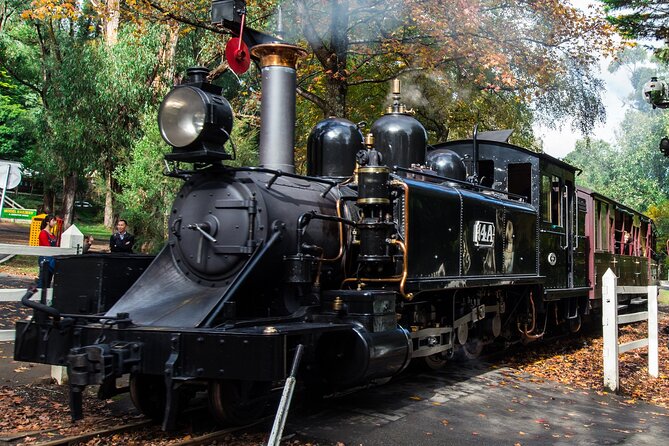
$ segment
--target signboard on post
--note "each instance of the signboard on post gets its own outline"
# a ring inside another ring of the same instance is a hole
[[[13,219],[31,220],[37,213],[36,209],[23,209],[5,208],[1,210],[0,218]]]

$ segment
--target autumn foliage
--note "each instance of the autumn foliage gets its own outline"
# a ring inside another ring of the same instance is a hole
[[[520,356],[511,357],[510,363],[520,374],[526,373],[538,378],[549,379],[574,388],[595,390],[600,393],[604,392],[603,381],[603,343],[601,335],[595,336],[590,335],[551,344],[525,352]],[[620,356],[620,372],[621,394],[626,397],[626,402],[644,401],[669,408],[669,333],[660,329],[659,348],[659,363],[660,377],[653,378],[648,375],[648,367],[647,348],[633,350]],[[623,343],[647,337],[647,325],[643,323],[621,326],[619,343]],[[659,327],[669,327],[669,314],[660,315]]]

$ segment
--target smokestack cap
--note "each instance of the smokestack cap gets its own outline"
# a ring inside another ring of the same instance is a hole
[[[299,58],[307,57],[307,51],[297,46],[284,43],[267,43],[254,46],[251,50],[252,55],[260,59],[261,68],[272,66],[281,66],[296,69]]]

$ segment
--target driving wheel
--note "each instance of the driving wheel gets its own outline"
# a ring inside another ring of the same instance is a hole
[[[130,378],[130,394],[132,402],[141,413],[155,421],[162,421],[165,412],[166,398],[166,390],[163,376],[154,375],[132,374]]]
[[[256,420],[262,416],[268,403],[268,399],[271,389],[271,383],[262,381],[228,380],[218,380],[210,382],[209,388],[209,405],[213,414],[220,423],[231,425],[243,425],[248,424]]]

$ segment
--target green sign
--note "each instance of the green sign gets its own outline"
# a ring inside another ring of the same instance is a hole
[[[13,219],[18,219],[31,220],[37,214],[36,209],[25,209],[3,208],[0,218]]]

